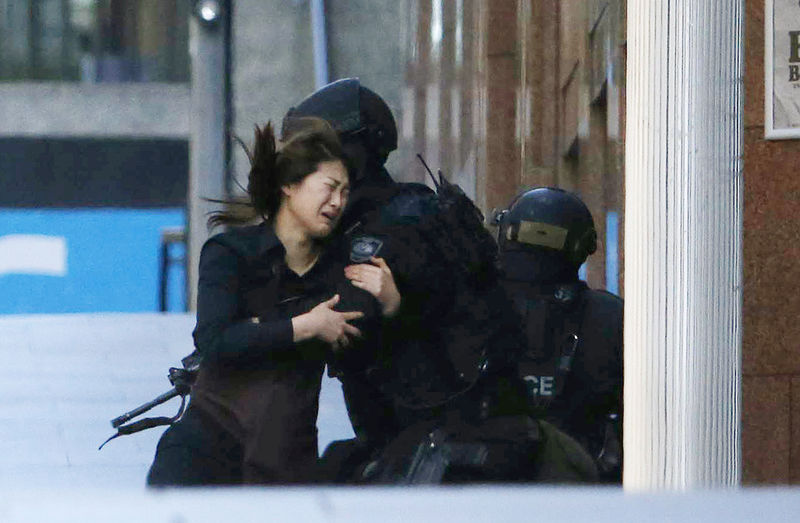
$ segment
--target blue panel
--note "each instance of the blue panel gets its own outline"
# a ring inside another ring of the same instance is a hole
[[[165,209],[61,209],[57,210],[27,209],[0,209],[0,237],[12,234],[33,234],[62,237],[66,239],[67,255],[67,271],[65,276],[47,276],[27,274],[0,274],[0,313],[126,312],[158,311],[158,278],[161,229],[167,227],[182,227],[185,223],[185,211],[181,208]],[[182,310],[184,306],[183,267],[177,264],[171,268],[168,302],[171,310]]]
[[[619,220],[617,211],[609,211],[606,216],[606,254],[606,288],[610,293],[619,294],[619,266],[618,223]]]

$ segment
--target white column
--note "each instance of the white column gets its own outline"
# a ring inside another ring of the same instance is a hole
[[[741,460],[740,432],[742,255],[742,97],[744,0],[628,0],[625,249],[625,354],[624,485],[626,489],[682,489],[738,485],[740,480]]]

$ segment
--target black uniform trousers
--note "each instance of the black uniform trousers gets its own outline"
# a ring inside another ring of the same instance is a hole
[[[154,461],[147,476],[147,485],[152,486],[190,486],[240,484],[242,476],[243,449],[236,439],[201,410],[190,406],[180,420],[169,427],[159,440]]]

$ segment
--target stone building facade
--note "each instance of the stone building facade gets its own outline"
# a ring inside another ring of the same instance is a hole
[[[402,137],[467,189],[486,214],[505,205],[519,191],[530,186],[555,185],[578,192],[587,203],[597,222],[600,249],[587,263],[586,276],[590,286],[624,292],[624,178],[626,35],[626,2],[622,0],[419,0],[409,3],[413,26],[408,33]],[[764,139],[764,0],[745,0],[744,201],[744,268],[742,374],[742,477],[745,484],[800,483],[800,323],[794,320],[800,313],[800,298],[794,291],[800,278],[798,243],[800,185],[795,172],[800,159],[800,142],[793,140],[772,141]]]
[[[625,47],[624,2],[594,2],[546,0],[494,1],[467,0],[451,1],[420,1],[411,3],[416,17],[415,31],[410,31],[403,124],[403,138],[413,143],[412,149],[421,153],[464,186],[487,214],[508,204],[509,200],[523,188],[546,185],[559,186],[581,193],[596,219],[602,253],[589,260],[585,273],[592,286],[619,290],[622,271],[623,148]],[[607,258],[615,270],[606,274]],[[607,224],[611,224],[611,237],[607,237]]]

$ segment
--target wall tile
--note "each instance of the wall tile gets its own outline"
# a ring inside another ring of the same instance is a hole
[[[800,141],[767,141],[762,139],[762,128],[754,128],[745,132],[744,163],[745,182],[744,199],[744,235],[743,372],[747,374],[800,373],[800,323],[796,320],[800,312],[800,293],[796,292],[800,278],[800,214],[797,207],[800,202],[800,179],[795,171],[800,157]]]
[[[744,84],[744,127],[764,126],[764,105],[765,87],[764,54],[765,31],[764,24],[764,0],[745,0],[746,18],[745,30],[744,67],[745,71]]]
[[[793,484],[800,484],[800,376],[794,376],[791,382],[791,430],[790,467],[790,474],[789,481]]]
[[[543,42],[555,41],[558,34],[558,4],[553,0],[537,0],[532,3],[533,18],[536,30],[528,53],[530,57],[528,75],[531,88],[531,107],[532,143],[530,154],[533,165],[543,170],[540,176],[542,184],[551,185],[555,183],[555,170],[558,163],[559,153],[557,149],[558,115],[558,62],[559,52],[556,46],[542,45]]]
[[[516,52],[517,42],[517,0],[490,0],[488,3],[488,29],[487,48],[488,56],[492,56],[506,54],[512,54]]]
[[[744,377],[743,382],[743,419],[742,434],[743,484],[785,483],[789,481],[790,434],[790,377]]]
[[[519,183],[519,145],[515,136],[516,104],[516,93],[518,82],[516,76],[516,60],[512,57],[493,57],[488,60],[487,89],[487,157],[486,192],[487,212],[494,208],[504,206],[517,191]]]
[[[559,50],[560,60],[559,70],[560,78],[560,85],[564,85],[568,80],[572,70],[581,59],[583,51],[583,41],[588,30],[585,20],[585,6],[583,0],[562,0],[558,5],[560,16],[560,46]]]

